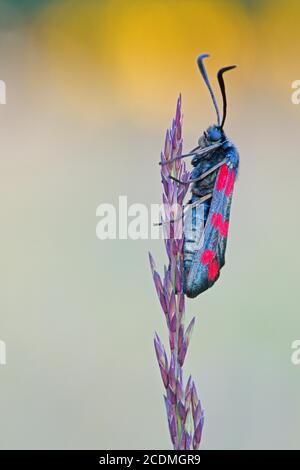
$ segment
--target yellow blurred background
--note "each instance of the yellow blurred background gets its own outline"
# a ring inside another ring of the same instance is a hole
[[[198,317],[185,368],[194,376],[206,412],[202,448],[299,448],[299,408],[300,368],[291,363],[291,342],[300,337],[299,300],[298,197],[300,107],[291,103],[292,82],[300,78],[299,1],[147,0],[0,1],[0,78],[7,83],[7,105],[0,105],[1,153],[0,165],[1,253],[0,339],[7,343],[7,365],[0,368],[0,448],[35,448],[162,449],[170,446],[162,395],[163,391],[151,341],[155,330],[166,340],[166,330],[151,280],[147,254],[150,249],[162,267],[165,258],[162,241],[101,241],[96,238],[96,208],[103,202],[117,204],[119,195],[127,195],[129,204],[136,202],[148,204],[160,202],[159,154],[166,130],[174,114],[177,95],[182,92],[184,120],[184,149],[189,150],[206,127],[215,121],[214,110],[194,61],[200,52],[210,52],[206,67],[220,102],[215,73],[223,65],[238,64],[238,68],[226,77],[228,104],[226,131],[240,151],[241,167],[233,204],[226,265],[216,286],[187,305],[187,318]]]

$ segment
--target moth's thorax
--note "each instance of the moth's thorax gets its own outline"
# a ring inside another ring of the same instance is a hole
[[[195,167],[192,172],[191,178],[195,179],[199,177],[204,173],[210,170],[211,168],[220,163],[224,160],[224,153],[221,149],[220,151],[217,150],[207,158],[202,158],[199,162]],[[204,195],[213,190],[213,189],[217,175],[217,171],[215,171],[210,174],[204,179],[196,182],[193,184],[192,188],[197,188],[199,195]]]
[[[217,144],[221,144],[226,142],[226,136],[223,130],[218,126],[214,125],[209,127],[199,138],[198,141],[198,146],[195,152],[195,155],[191,162],[193,166],[197,166],[201,162],[205,160],[212,160],[212,156],[216,153],[214,152],[208,152],[203,155],[203,149],[210,149],[208,148]],[[200,153],[198,158],[197,151]]]
[[[225,160],[229,166],[229,167],[237,169],[238,168],[239,158],[237,150],[233,143],[226,137],[224,132],[222,130],[222,140],[218,142],[221,144],[218,148],[211,151],[206,154],[194,157],[192,161],[194,168],[191,175],[191,179],[197,179],[204,173],[208,172],[212,168],[221,163]],[[205,178],[194,183],[192,187],[192,194],[194,189],[196,189],[197,195],[202,196],[213,191],[218,172],[219,171],[213,171]],[[205,133],[201,138],[206,139]],[[212,143],[208,144],[212,146]],[[208,145],[204,146],[208,148]]]

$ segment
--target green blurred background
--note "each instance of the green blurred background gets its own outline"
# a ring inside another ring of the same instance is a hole
[[[298,199],[300,164],[299,145],[300,107],[291,103],[291,82],[300,78],[299,2],[290,0],[260,1],[149,0],[23,1],[0,1],[0,78],[7,83],[7,104],[0,107],[1,156],[0,161],[1,254],[0,339],[7,343],[7,365],[0,368],[0,445],[1,449],[34,448],[164,449],[170,446],[162,395],[163,391],[151,341],[155,330],[166,340],[166,328],[152,283],[147,256],[149,248],[162,268],[165,258],[162,241],[101,241],[96,238],[96,208],[103,202],[117,204],[119,195],[128,195],[128,203],[159,203],[161,193],[158,160],[165,132],[173,116],[179,91],[183,97],[185,151],[194,146],[199,134],[215,120],[214,110],[194,62],[200,52],[211,52],[207,67],[216,90],[215,72],[222,66],[237,63],[238,69],[227,76],[229,108],[226,131],[239,148],[241,159],[240,174],[233,204],[226,265],[216,286],[187,305],[187,318],[196,315],[197,321],[185,367],[194,376],[205,410],[203,449],[299,448],[299,416],[300,366],[291,365],[291,342],[300,337],[299,300],[299,218]]]

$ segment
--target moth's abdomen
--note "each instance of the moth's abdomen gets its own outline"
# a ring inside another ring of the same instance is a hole
[[[188,211],[187,215],[184,222],[184,292],[191,298],[189,286],[187,285],[187,281],[188,275],[195,258],[195,253],[200,250],[204,240],[204,228],[206,224],[209,211],[210,207],[210,201],[208,200],[192,209]],[[195,202],[197,199],[196,195],[191,198],[191,203]]]
[[[206,222],[205,213],[206,212],[204,204],[201,204],[189,210],[188,211],[184,221],[184,263],[185,269],[189,269],[193,259],[193,256],[197,247],[200,247],[201,239],[204,228]],[[192,203],[196,200],[193,197],[191,201]]]

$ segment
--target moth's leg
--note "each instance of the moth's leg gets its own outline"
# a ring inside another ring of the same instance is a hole
[[[204,202],[212,197],[212,193],[209,193],[201,197],[195,201],[192,202],[185,205],[184,210],[187,209],[187,210],[191,208],[197,207],[200,204]],[[197,188],[193,188],[193,190]]]
[[[193,188],[192,190],[193,196],[198,196],[199,198],[195,200],[193,198],[184,208],[184,216],[188,210],[192,209],[192,221],[193,229],[194,229],[196,224],[195,222],[196,212],[196,208],[212,197],[212,193],[209,193],[203,196],[202,197],[198,189],[197,188]]]
[[[200,175],[199,177],[194,179],[195,182],[198,181],[205,179],[206,177],[221,167],[222,165],[227,163],[227,159],[224,159],[224,160],[214,166],[205,172]]]
[[[161,162],[158,163],[161,165],[167,165],[174,162],[174,161],[190,156],[197,155],[197,157],[199,157],[206,154],[211,152],[223,146],[227,141],[223,141],[225,142],[220,142],[207,146],[207,147],[199,149],[199,146],[198,146],[189,153],[175,157],[167,161]],[[199,150],[200,151],[195,152],[198,148]]]
[[[212,193],[210,193],[206,195],[193,202],[187,203],[184,207],[184,216],[186,211],[194,208],[201,204],[212,197]],[[183,217],[179,217],[172,220],[164,222],[156,223],[155,222],[154,226],[159,226],[168,224],[172,222],[175,222],[181,219]]]
[[[185,182],[174,177],[170,175],[169,178],[180,184],[187,185],[191,184],[192,183],[197,182],[202,180],[222,166],[228,160],[223,160],[223,161],[219,163],[200,175],[199,177],[192,179],[189,180]]]

